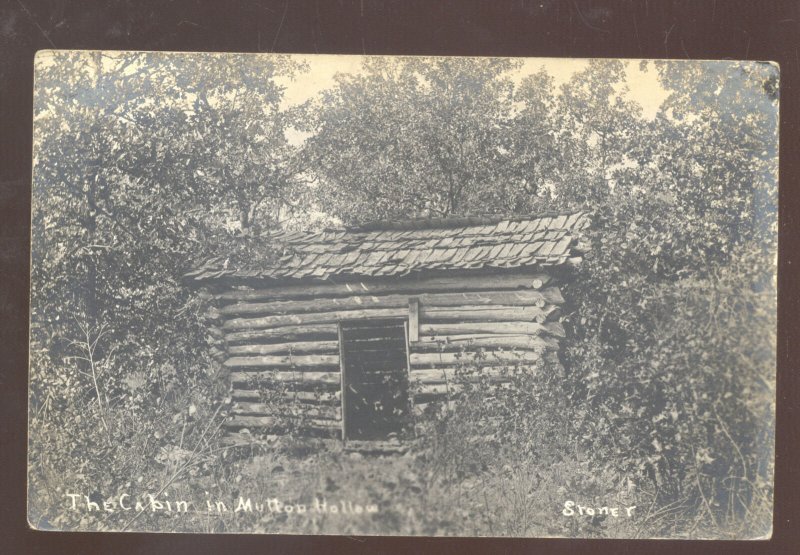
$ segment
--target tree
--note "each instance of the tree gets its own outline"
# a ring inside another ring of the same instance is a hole
[[[564,156],[561,126],[557,107],[560,99],[557,94],[552,76],[542,67],[537,73],[524,77],[514,92],[514,113],[500,138],[502,152],[506,153],[503,166],[499,168],[503,177],[497,180],[496,187],[485,191],[505,213],[535,213],[564,180],[564,173],[569,164]]]
[[[37,90],[37,140],[36,185],[34,189],[34,228],[44,234],[34,238],[34,267],[44,269],[56,262],[70,265],[77,261],[83,272],[60,270],[55,274],[80,281],[73,288],[43,278],[35,283],[52,291],[81,291],[87,314],[102,317],[102,310],[118,310],[114,283],[96,284],[101,275],[139,277],[144,284],[165,267],[182,266],[213,251],[215,241],[231,247],[231,231],[276,223],[276,215],[301,186],[299,159],[286,138],[286,129],[298,123],[299,113],[282,109],[282,90],[275,78],[290,78],[303,67],[281,56],[258,62],[251,57],[208,56],[193,58],[146,53],[125,55],[98,53],[49,53],[41,59]],[[64,245],[65,255],[52,260],[53,245]],[[50,305],[72,307],[70,303],[57,302]]]
[[[360,75],[337,75],[335,86],[322,95],[314,133],[306,147],[311,165],[320,182],[318,200],[321,208],[349,223],[381,218],[411,217],[424,215],[437,216],[498,210],[492,203],[486,204],[486,194],[502,181],[510,154],[501,145],[512,114],[513,86],[509,73],[519,65],[514,61],[500,59],[442,58],[428,59],[400,58],[391,60],[367,58]]]
[[[199,68],[194,64],[175,64],[174,89],[192,99],[185,132],[196,139],[187,143],[186,160],[194,171],[193,178],[215,205],[224,199],[223,206],[235,208],[239,229],[247,232],[281,226],[280,218],[284,208],[303,209],[296,201],[306,183],[303,176],[305,168],[296,148],[289,143],[286,130],[305,126],[302,108],[288,108],[283,105],[284,88],[277,79],[290,80],[299,72],[308,70],[306,66],[287,56],[273,56],[266,59],[249,55],[210,55]]]
[[[555,110],[558,130],[558,146],[563,162],[554,191],[554,196],[559,204],[569,206],[590,206],[604,201],[613,191],[616,184],[618,172],[631,162],[628,154],[630,148],[640,140],[643,123],[640,106],[627,98],[626,67],[621,60],[591,60],[585,69],[574,74],[567,83],[562,85]]]

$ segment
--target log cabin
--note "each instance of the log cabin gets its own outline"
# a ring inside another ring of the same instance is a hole
[[[185,275],[183,281],[200,290],[212,303],[210,338],[219,361],[230,371],[231,400],[225,426],[230,434],[289,433],[322,435],[352,442],[397,440],[413,433],[415,415],[434,402],[451,399],[463,378],[495,382],[507,380],[509,368],[531,368],[544,360],[557,361],[560,340],[564,335],[562,285],[569,280],[587,248],[582,232],[590,223],[585,212],[539,214],[526,217],[481,216],[377,222],[354,228],[307,232],[278,232],[265,239],[278,254],[268,260],[253,260],[244,267],[232,267],[228,260],[214,259]]]

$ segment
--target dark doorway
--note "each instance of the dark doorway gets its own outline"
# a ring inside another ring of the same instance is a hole
[[[405,320],[367,320],[354,322],[343,322],[340,326],[340,345],[342,365],[343,411],[344,439],[361,440],[385,440],[402,436],[407,427],[409,412],[408,383],[408,362]]]

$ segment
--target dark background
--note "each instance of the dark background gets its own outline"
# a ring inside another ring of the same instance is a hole
[[[800,0],[564,1],[547,0],[427,1],[420,0],[134,1],[0,0],[0,347],[0,524],[0,551],[11,553],[78,553],[267,552],[272,553],[322,551],[475,553],[494,552],[529,552],[568,553],[592,550],[621,553],[690,551],[708,553],[797,553],[799,544],[800,488],[799,380],[793,364],[799,360],[800,342],[791,340],[797,335],[800,289],[792,271],[800,251],[800,196],[797,192],[800,53]],[[716,542],[407,538],[364,538],[277,536],[210,536],[34,532],[27,529],[25,518],[26,428],[30,200],[33,57],[36,50],[50,48],[203,51],[467,55],[771,60],[781,63],[780,228],[777,441],[774,535],[770,542]]]

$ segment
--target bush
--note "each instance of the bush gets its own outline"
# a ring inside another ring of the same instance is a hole
[[[218,375],[218,364],[199,354],[197,368],[177,368],[168,363],[142,369],[115,355],[104,327],[94,328],[81,321],[75,327],[81,334],[71,341],[54,341],[52,345],[60,345],[63,349],[33,348],[30,381],[29,440],[29,520],[38,527],[45,529],[119,529],[129,524],[120,513],[111,514],[70,511],[70,493],[89,495],[92,501],[100,504],[114,494],[159,491],[182,477],[208,471],[219,447],[217,443],[222,419],[221,411],[225,385]]]

